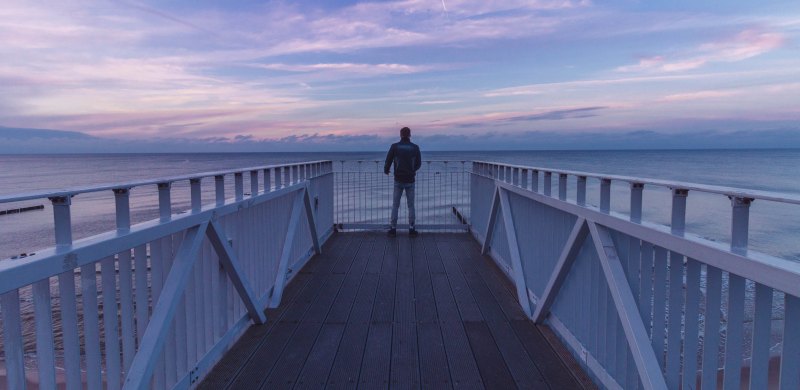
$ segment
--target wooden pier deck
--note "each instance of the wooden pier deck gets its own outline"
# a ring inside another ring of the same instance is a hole
[[[314,257],[289,285],[280,308],[267,311],[269,323],[259,326],[252,326],[211,372],[199,387],[204,389],[343,388],[407,388],[572,389],[592,386],[576,364],[549,333],[549,329],[538,327],[528,320],[517,304],[513,287],[489,258],[480,255],[479,246],[469,234],[425,234],[412,238],[402,234],[392,239],[381,233],[336,233],[326,244],[321,255]]]

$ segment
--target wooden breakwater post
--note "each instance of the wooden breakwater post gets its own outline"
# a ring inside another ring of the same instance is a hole
[[[35,206],[31,206],[11,209],[4,210],[0,210],[0,215],[15,214],[24,212],[42,210],[44,209],[44,205],[33,205]]]

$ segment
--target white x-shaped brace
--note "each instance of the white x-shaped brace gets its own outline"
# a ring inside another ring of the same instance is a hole
[[[509,252],[511,258],[512,276],[516,287],[518,300],[524,312],[537,324],[542,323],[550,312],[550,309],[586,239],[590,236],[600,261],[603,272],[617,311],[641,380],[646,389],[667,389],[667,385],[645,327],[610,233],[608,229],[582,217],[578,217],[561,253],[542,295],[534,309],[529,297],[513,215],[510,204],[509,193],[505,183],[496,182],[492,204],[482,249],[483,255],[489,252],[497,220],[501,218],[506,235]]]
[[[157,361],[153,356],[158,356],[163,349],[171,325],[195,263],[198,257],[202,242],[207,237],[212,245],[225,272],[229,277],[255,323],[262,324],[266,322],[266,316],[234,252],[216,218],[209,220],[187,230],[166,279],[160,296],[154,307],[152,315],[125,380],[124,389],[147,389]],[[284,241],[278,272],[268,307],[278,307],[287,277],[288,263],[300,220],[302,211],[305,211],[315,253],[320,253],[320,246],[317,233],[314,214],[307,185],[297,190],[286,235]]]

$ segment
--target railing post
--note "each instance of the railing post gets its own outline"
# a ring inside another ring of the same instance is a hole
[[[72,243],[71,216],[71,196],[67,195],[68,196],[62,196],[49,198],[53,207],[53,211],[55,231],[55,240],[57,246],[70,246]]]
[[[275,189],[277,190],[281,188],[282,186],[282,171],[281,167],[275,167],[274,169],[275,175],[275,179],[274,177],[275,183]]]
[[[291,167],[285,166],[287,167],[283,167],[284,178],[283,183],[284,183],[284,187],[287,187],[291,185],[291,178],[290,173]]]
[[[243,180],[243,176],[242,172],[236,172],[234,175],[234,182],[235,198],[238,202],[239,201],[243,199],[244,193],[243,187],[244,185]]]
[[[258,172],[257,170],[253,170],[250,171],[250,175],[251,197],[254,197],[258,195],[259,189],[259,181]]]
[[[641,223],[642,212],[643,202],[643,192],[644,184],[640,183],[632,182],[630,185],[630,221],[637,223]]]
[[[166,182],[162,183],[158,183],[157,186],[158,190],[159,206],[159,213],[161,221],[166,221],[171,219],[171,182]]]
[[[601,181],[600,207],[601,212],[608,213],[610,212],[610,201],[611,179],[602,178]]]
[[[524,167],[521,171],[521,187],[526,189],[530,188],[528,186],[528,169],[524,169]]]
[[[567,174],[561,173],[559,175],[559,192],[558,196],[560,200],[565,201],[567,197],[567,178],[568,178]]]
[[[81,383],[80,364],[80,344],[79,340],[74,267],[58,275],[60,297],[62,330],[64,347],[64,362],[68,386],[80,387]],[[60,247],[67,247],[72,245],[71,214],[71,196],[67,196],[50,198],[53,208],[56,245]],[[10,340],[5,339],[7,346]]]
[[[225,202],[225,190],[224,188],[225,184],[223,175],[215,175],[215,195],[216,205],[223,205]]]
[[[292,169],[292,179],[291,183],[294,184],[298,183],[300,181],[299,174],[299,170],[300,170],[298,165],[295,165],[291,167]]]
[[[544,190],[544,195],[549,196],[551,196],[552,188],[552,172],[548,171],[544,173],[544,184],[543,182]]]
[[[513,185],[518,186],[519,184],[519,168],[514,167],[513,170],[512,179]]]
[[[263,170],[264,178],[264,192],[270,192],[272,187],[271,186],[271,169],[267,168]]]
[[[539,192],[539,171],[534,169],[533,171],[532,169],[532,175],[531,179],[532,189],[533,192]]]
[[[133,288],[131,251],[127,250],[118,254],[118,259],[119,299],[123,365],[121,370],[126,371],[132,362],[135,354]],[[131,222],[130,213],[130,188],[118,188],[113,190],[115,195],[116,213],[116,222],[117,230],[121,232],[130,231]],[[192,193],[192,205],[194,211],[196,197],[196,211],[200,210],[199,185],[199,179],[191,179]]]
[[[731,236],[731,251],[735,253],[746,254],[748,246],[749,228],[749,212],[750,206],[753,200],[752,198],[735,197],[731,197],[732,213]]]
[[[681,236],[684,234],[685,230],[686,203],[688,195],[688,189],[672,188],[672,205],[671,228],[672,235],[673,234]]]
[[[202,207],[202,201],[201,178],[196,178],[194,179],[190,179],[190,184],[191,204],[192,212],[199,212]]]
[[[586,190],[587,176],[577,176],[577,191],[576,198],[577,204],[581,206],[585,206],[586,202]]]

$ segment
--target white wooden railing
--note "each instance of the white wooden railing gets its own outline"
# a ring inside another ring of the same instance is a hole
[[[799,196],[684,183],[474,161],[471,182],[471,218],[472,232],[515,284],[522,309],[536,322],[549,325],[602,388],[692,389],[738,389],[800,389],[800,263],[748,250],[749,208],[752,201],[771,201],[787,205],[800,203]],[[711,241],[686,232],[686,199],[697,192],[729,197],[731,204],[731,232],[728,245]],[[670,227],[642,221],[644,187],[667,187],[672,195]],[[627,216],[610,211],[611,181],[629,183],[630,211]],[[599,208],[586,204],[587,180],[599,180]],[[574,196],[568,196],[568,186],[574,186]]]
[[[67,389],[101,389],[190,388],[214,365],[251,322],[264,323],[264,308],[278,306],[284,286],[329,237],[333,224],[333,186],[332,163],[327,160],[286,165],[267,166],[110,185],[1,197],[0,203],[49,198],[53,205],[56,246],[22,259],[0,262],[0,311],[2,315],[2,349],[8,389],[23,389],[33,384],[44,390],[65,384]],[[116,230],[72,242],[71,199],[85,192],[114,191],[116,203]],[[130,189],[152,185],[158,188],[160,219],[130,226]],[[182,181],[190,182],[191,208],[187,213],[173,214],[171,184]],[[216,196],[210,203],[201,199],[201,179],[214,179]],[[225,176],[234,175],[234,198],[225,199]],[[249,175],[250,193],[245,196],[243,176]],[[33,299],[33,312],[27,312],[21,303]],[[35,343],[35,354],[25,348]]]

